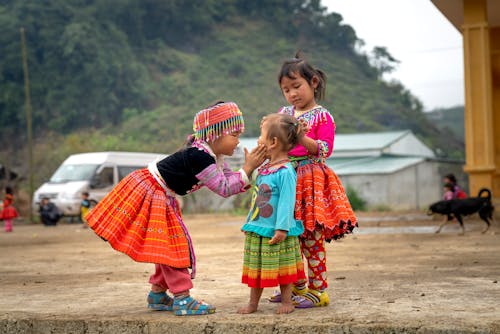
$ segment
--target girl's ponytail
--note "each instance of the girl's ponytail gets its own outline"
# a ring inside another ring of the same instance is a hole
[[[315,99],[320,100],[321,100],[325,97],[326,83],[326,75],[323,71],[319,69],[315,69],[316,75],[318,79],[318,84],[314,92]]]
[[[184,143],[184,147],[187,148],[191,147],[195,139],[195,138],[194,134],[189,134],[191,135],[188,135]]]

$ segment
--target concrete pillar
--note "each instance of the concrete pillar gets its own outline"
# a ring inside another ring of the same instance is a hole
[[[500,27],[490,29],[491,64],[492,68],[492,98],[493,120],[494,151],[494,158],[496,169],[493,178],[493,192],[500,205]],[[495,206],[500,209],[500,206]]]
[[[500,224],[500,148],[500,27],[490,29],[491,62],[492,70],[492,98],[494,137],[494,153],[496,169],[493,178],[493,184],[494,206],[497,208],[495,213],[497,224]]]
[[[466,164],[463,170],[469,174],[469,187],[471,196],[476,196],[480,188],[486,187],[492,190],[496,196],[500,196],[500,185],[494,185],[494,181],[498,179],[498,158],[495,158],[495,153],[498,149],[495,140],[495,135],[497,142],[500,135],[500,128],[494,128],[492,77],[492,58],[490,46],[490,32],[487,19],[487,0],[464,0],[464,23],[462,27],[462,31],[464,42],[465,106],[465,134]]]

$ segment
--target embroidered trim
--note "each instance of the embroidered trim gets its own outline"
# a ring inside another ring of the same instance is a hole
[[[217,167],[220,169],[222,168],[224,161],[224,157],[221,155],[217,156],[212,150],[210,146],[205,141],[201,140],[195,140],[192,144],[191,146],[203,151],[207,153],[215,159]]]
[[[296,118],[300,120],[306,120],[308,127],[312,127],[312,126],[323,122],[327,122],[327,117],[331,118],[334,124],[334,119],[330,112],[326,109],[320,105],[304,113]],[[285,113],[290,115],[294,117],[295,111],[295,106],[285,106],[280,109],[279,113]]]
[[[237,105],[233,102],[228,102],[226,103],[221,103],[200,111],[195,116],[193,124],[194,135],[197,140],[213,141],[223,135],[233,132],[244,132],[244,122],[242,114]]]
[[[316,157],[312,156],[309,158],[315,162],[324,163],[327,157],[328,157],[328,153],[329,151],[328,146],[326,142],[320,140],[316,140],[318,147],[318,152]]]
[[[267,175],[272,174],[283,168],[287,168],[285,167],[290,163],[289,159],[286,159],[287,163],[283,165],[276,167],[275,167],[271,164],[267,163],[258,168],[258,174],[263,175]]]

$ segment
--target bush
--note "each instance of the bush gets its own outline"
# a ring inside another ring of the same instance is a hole
[[[363,199],[352,187],[348,186],[346,189],[346,194],[348,198],[353,209],[353,210],[358,211],[365,211],[366,209],[366,200]]]

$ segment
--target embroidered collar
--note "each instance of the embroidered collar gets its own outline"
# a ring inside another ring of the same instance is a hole
[[[216,162],[217,167],[222,167],[224,162],[224,158],[223,155],[221,155],[217,156],[206,142],[201,140],[195,140],[192,144],[192,146],[204,151],[214,158]]]
[[[324,109],[323,106],[319,105],[315,105],[314,107],[308,110],[304,111],[299,111],[300,113],[301,114],[297,117],[300,117],[307,114],[317,110],[321,110]],[[290,106],[285,107],[290,115],[294,116],[296,110],[295,106],[292,105]]]
[[[290,161],[286,161],[288,162],[284,164],[277,167],[273,167],[275,166],[269,164],[269,163],[264,164],[260,167],[258,169],[258,174],[263,175],[267,175],[272,174],[283,168],[287,168],[287,167],[290,163]]]
[[[293,105],[292,108],[292,112],[294,116],[296,112],[297,114],[298,112],[298,116],[296,117],[299,117],[303,115],[308,113],[317,109],[322,109],[322,106],[317,104],[312,108],[307,110],[297,110]]]
[[[320,105],[318,105],[313,108],[307,111],[295,118],[307,121],[308,126],[312,126],[318,123],[321,123],[327,121],[327,116],[334,123],[333,117],[327,109]],[[295,108],[294,106],[287,106],[282,108],[280,112],[286,113],[294,117],[294,112]]]

